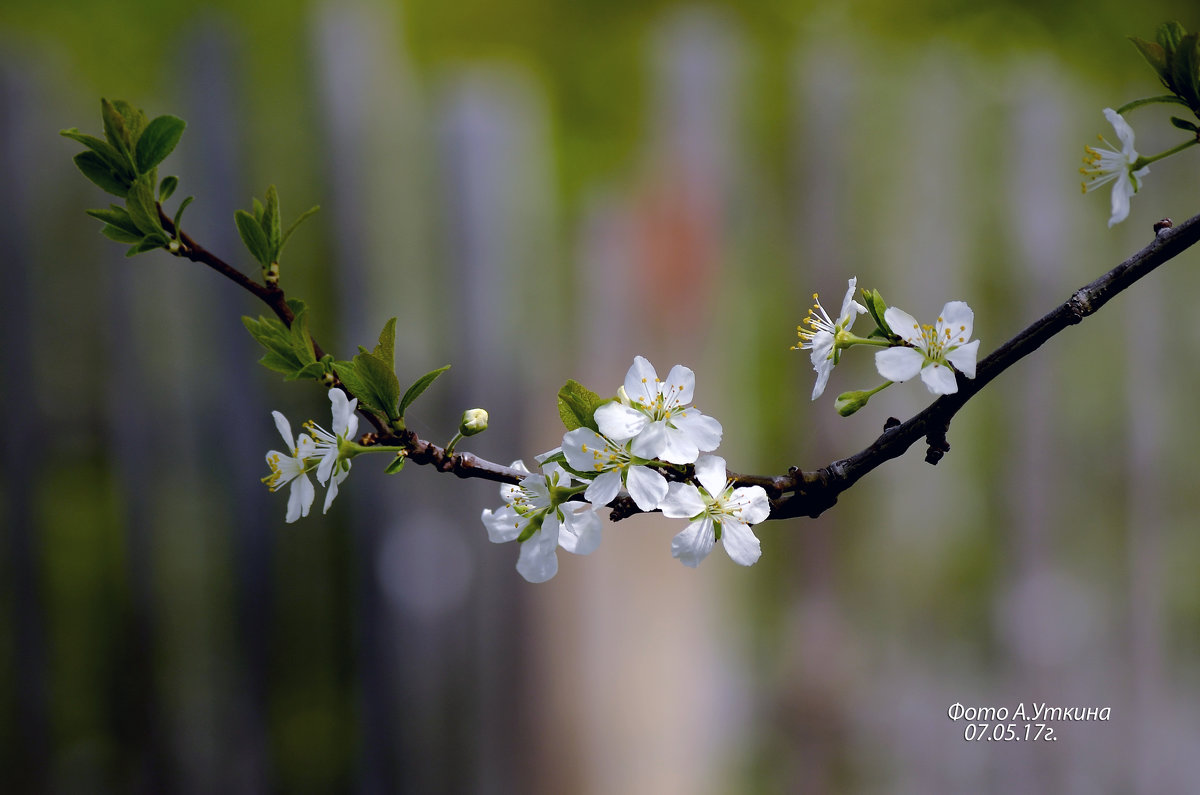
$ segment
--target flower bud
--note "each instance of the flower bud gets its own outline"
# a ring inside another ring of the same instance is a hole
[[[463,437],[475,435],[484,431],[488,428],[489,415],[487,411],[480,408],[467,410],[463,413],[459,428],[459,432]]]
[[[846,392],[841,394],[835,399],[835,408],[839,414],[844,417],[851,415],[866,405],[869,399],[877,390],[862,390]]]

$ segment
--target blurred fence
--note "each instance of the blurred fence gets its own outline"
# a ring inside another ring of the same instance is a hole
[[[0,167],[9,187],[0,223],[0,353],[3,357],[3,521],[1,789],[17,792],[687,792],[1184,791],[1200,777],[1196,630],[1200,615],[1191,459],[1199,434],[1191,412],[1200,335],[1187,299],[1198,288],[1192,252],[1004,376],[955,419],[948,458],[931,469],[916,451],[869,477],[821,519],[760,525],[763,561],[742,572],[717,553],[695,572],[668,557],[675,523],[648,516],[611,526],[591,559],[568,559],[554,582],[530,587],[512,571],[516,549],[487,543],[478,512],[500,502],[494,486],[413,470],[386,477],[361,458],[331,511],[285,527],[282,500],[258,484],[274,435],[269,410],[327,421],[319,390],[287,388],[252,363],[257,353],[237,318],[263,311],[196,266],[156,253],[125,261],[80,212],[105,201],[72,170],[59,127],[95,128],[94,102],[0,54]],[[752,38],[729,16],[694,9],[661,16],[645,39],[642,145],[623,175],[562,197],[557,129],[542,75],[514,61],[483,60],[423,74],[412,64],[396,18],[374,6],[324,6],[308,17],[308,115],[320,147],[284,179],[326,206],[287,252],[285,281],[314,308],[316,334],[346,356],[397,314],[400,377],[455,365],[411,414],[422,434],[444,444],[465,407],[488,407],[493,427],[469,448],[503,464],[558,444],[554,391],[568,377],[613,390],[636,354],[696,370],[698,405],[723,421],[730,468],[764,473],[820,466],[870,443],[889,415],[908,417],[930,399],[919,385],[893,386],[852,419],[835,417],[832,395],[875,383],[868,358],[848,354],[825,398],[813,404],[807,357],[787,350],[814,290],[835,307],[850,275],[921,317],[954,298],[971,302],[986,352],[1145,242],[1162,207],[1195,208],[1193,162],[1157,165],[1127,224],[1104,230],[1105,198],[1079,198],[1072,164],[1103,120],[1070,69],[1047,54],[1005,61],[941,44],[920,53],[860,38],[800,42],[783,81],[763,81]],[[210,22],[181,45],[181,67],[157,104],[191,123],[170,167],[199,198],[185,219],[192,236],[240,262],[229,214],[266,186],[246,182],[255,119],[236,75],[246,43],[228,23]],[[945,712],[952,705],[1111,707],[1111,721],[1060,724],[1055,744],[969,744]],[[758,126],[765,102],[782,103],[775,141]],[[284,190],[286,216],[307,206]]]

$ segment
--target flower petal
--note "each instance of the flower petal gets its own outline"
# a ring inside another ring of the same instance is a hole
[[[286,443],[290,455],[297,443],[292,434],[289,421],[281,412],[276,411],[272,411],[272,415],[274,419],[276,427]]]
[[[586,473],[603,471],[607,456],[603,455],[608,447],[606,440],[590,428],[582,427],[567,432],[563,437],[562,451],[568,463],[575,470]]]
[[[921,378],[931,393],[940,395],[955,394],[958,390],[953,370],[949,367],[935,362],[924,367],[921,371]]]
[[[721,443],[723,430],[719,421],[693,408],[689,408],[672,416],[671,421],[677,428],[685,433],[697,447],[699,451],[705,452],[715,450]],[[672,462],[676,463],[691,463],[689,462]]]
[[[875,354],[875,362],[877,370],[882,377],[888,381],[899,382],[907,381],[915,376],[920,372],[925,360],[924,355],[918,351],[907,347],[898,346],[879,351]],[[892,320],[888,319],[889,326]]]
[[[544,582],[550,579],[557,573],[558,565],[556,552],[559,540],[559,524],[556,517],[548,516],[540,530],[536,532],[528,539],[520,544],[520,551],[516,569],[526,580],[532,583]]]
[[[489,540],[494,543],[502,543],[515,540],[519,536],[521,529],[520,518],[511,506],[507,505],[494,512],[490,509],[483,509],[481,519],[487,531]]]
[[[923,334],[920,325],[913,316],[898,307],[892,306],[886,309],[884,317],[885,321],[891,329],[909,344],[919,346],[924,344]]]
[[[695,378],[694,372],[688,367],[677,364],[670,371],[663,388],[663,393],[668,399],[668,404],[685,405],[691,403],[694,394]]]
[[[286,521],[290,523],[295,521],[300,517],[308,515],[315,496],[315,489],[307,474],[302,474],[292,482],[287,508]]]
[[[715,542],[715,536],[712,521],[708,516],[689,524],[687,528],[673,537],[671,545],[672,556],[679,559],[684,565],[695,568],[710,553]]]
[[[647,407],[654,405],[660,392],[660,387],[655,369],[649,361],[641,356],[636,356],[633,364],[627,373],[624,383],[625,391],[631,401],[636,405]],[[606,436],[613,438],[611,434],[604,432]]]
[[[618,442],[627,440],[639,435],[649,421],[647,415],[630,407],[614,401],[603,405],[595,411],[594,418],[601,433],[608,438]]]
[[[558,506],[563,514],[563,520],[560,525],[558,544],[571,554],[588,555],[599,546],[602,536],[602,524],[593,507],[584,503],[572,502]]]
[[[1130,211],[1130,199],[1134,192],[1132,183],[1127,171],[1123,171],[1114,182],[1111,197],[1111,214],[1108,224],[1109,228],[1126,219]]]
[[[717,498],[721,496],[727,485],[727,469],[725,459],[719,456],[707,455],[699,457],[695,463],[696,478],[712,498]]]
[[[672,463],[688,463],[689,461],[676,461],[664,458],[672,444],[672,439],[668,439],[668,430],[664,421],[648,422],[634,439],[630,449],[634,455],[641,458],[671,460]],[[674,452],[675,457],[687,458],[688,451],[684,446]],[[698,451],[693,454],[690,460],[694,461]]]
[[[748,525],[731,518],[727,518],[721,523],[722,529],[722,543],[729,557],[736,563],[743,566],[749,566],[756,562],[761,556],[761,546],[759,540],[750,529]]]
[[[659,503],[659,510],[666,516],[670,518],[682,518],[691,519],[704,511],[705,503],[696,486],[690,483],[670,482],[668,486],[668,495]]]
[[[973,329],[973,311],[965,301],[952,301],[945,304],[938,319],[937,328],[940,338],[944,344],[951,343],[963,344],[970,340]],[[950,332],[947,339],[946,331]]]
[[[770,513],[770,506],[767,494],[761,486],[737,487],[725,504],[736,509],[735,514],[741,521],[751,525],[759,523],[766,520]]]
[[[967,378],[974,378],[976,373],[976,364],[979,340],[974,340],[964,345],[960,346],[946,355],[946,360]]]
[[[626,480],[626,486],[631,496],[638,508],[644,511],[651,511],[658,508],[668,493],[668,482],[662,474],[647,467],[641,466],[633,466],[628,469]]]
[[[621,488],[621,474],[619,470],[611,470],[601,474],[593,480],[586,490],[584,496],[587,501],[596,507],[603,507],[615,499]]]

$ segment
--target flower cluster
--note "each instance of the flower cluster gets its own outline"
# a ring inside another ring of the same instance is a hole
[[[857,280],[851,277],[837,321],[831,320],[814,294],[816,304],[797,331],[801,342],[792,350],[811,350],[812,365],[817,375],[812,400],[817,399],[823,392],[832,369],[839,362],[841,350],[858,345],[868,345],[883,348],[875,354],[876,369],[886,382],[873,390],[842,393],[836,403],[839,413],[847,416],[862,407],[870,396],[894,382],[907,381],[919,375],[930,392],[938,396],[958,392],[956,373],[974,379],[979,340],[971,340],[973,325],[973,310],[963,301],[952,301],[945,304],[935,323],[923,325],[899,308],[886,306],[878,291],[861,291],[868,306],[860,305],[854,298]],[[876,320],[876,328],[865,338],[852,333],[851,328],[858,315],[868,313]]]
[[[590,418],[594,427],[582,426],[565,432],[561,447],[539,457],[541,472],[528,474],[517,486],[505,485],[500,490],[506,505],[496,510],[485,509],[481,517],[492,542],[517,541],[521,546],[516,570],[530,582],[543,582],[557,573],[557,547],[576,554],[588,554],[598,546],[602,532],[596,511],[625,491],[642,511],[660,510],[665,516],[692,520],[672,541],[672,555],[693,568],[701,562],[719,539],[734,562],[749,566],[760,558],[760,544],[748,526],[764,521],[770,510],[765,490],[759,486],[735,488],[729,483],[724,459],[704,454],[717,449],[722,437],[721,423],[692,406],[695,378],[691,369],[677,364],[663,380],[645,357],[637,356],[614,400],[599,404]],[[683,481],[688,463],[694,465],[696,483]],[[520,460],[513,467],[527,471]]]
[[[288,446],[291,454],[270,450],[265,457],[272,473],[262,479],[272,492],[291,482],[286,521],[290,523],[308,514],[315,497],[315,491],[308,474],[314,470],[318,481],[328,487],[323,511],[327,512],[338,492],[338,487],[350,471],[352,454],[345,449],[357,432],[358,420],[356,413],[357,399],[350,400],[340,388],[333,388],[328,392],[332,406],[332,430],[328,431],[310,420],[303,425],[310,433],[302,433],[293,440],[290,422],[278,411],[272,412],[278,430]]]

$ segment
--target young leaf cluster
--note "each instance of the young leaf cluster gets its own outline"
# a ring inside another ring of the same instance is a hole
[[[278,317],[260,316],[257,320],[244,316],[242,320],[248,331],[268,351],[259,362],[269,369],[283,374],[287,380],[310,379],[323,379],[331,367],[331,357],[327,355],[319,362],[315,357],[312,339],[308,329],[307,309],[303,301],[293,299],[287,302],[295,317],[289,329]]]
[[[104,139],[82,133],[76,128],[62,130],[61,134],[88,148],[74,157],[74,162],[84,176],[107,192],[125,200],[125,207],[113,204],[107,209],[87,210],[88,214],[104,222],[102,233],[114,241],[131,244],[127,256],[158,248],[166,248],[177,252],[179,245],[179,224],[184,210],[193,197],[186,198],[177,209],[171,234],[163,227],[158,204],[167,200],[179,183],[175,176],[167,176],[160,185],[157,180],[157,166],[172,152],[182,136],[186,123],[175,116],[165,115],[149,120],[144,112],[123,101],[101,99]]]
[[[1169,22],[1161,25],[1156,34],[1156,42],[1150,42],[1137,37],[1130,37],[1131,41],[1158,74],[1163,84],[1180,103],[1185,105],[1200,119],[1200,33],[1189,33],[1179,22]],[[1172,122],[1176,127],[1200,134],[1200,127],[1190,121],[1173,117]]]
[[[262,267],[265,283],[272,285],[279,281],[279,261],[282,251],[288,240],[298,226],[320,208],[315,206],[301,214],[285,231],[281,231],[281,219],[278,195],[275,185],[270,185],[267,190],[264,203],[252,198],[252,212],[241,210],[235,211],[235,222],[240,236],[247,249]]]

